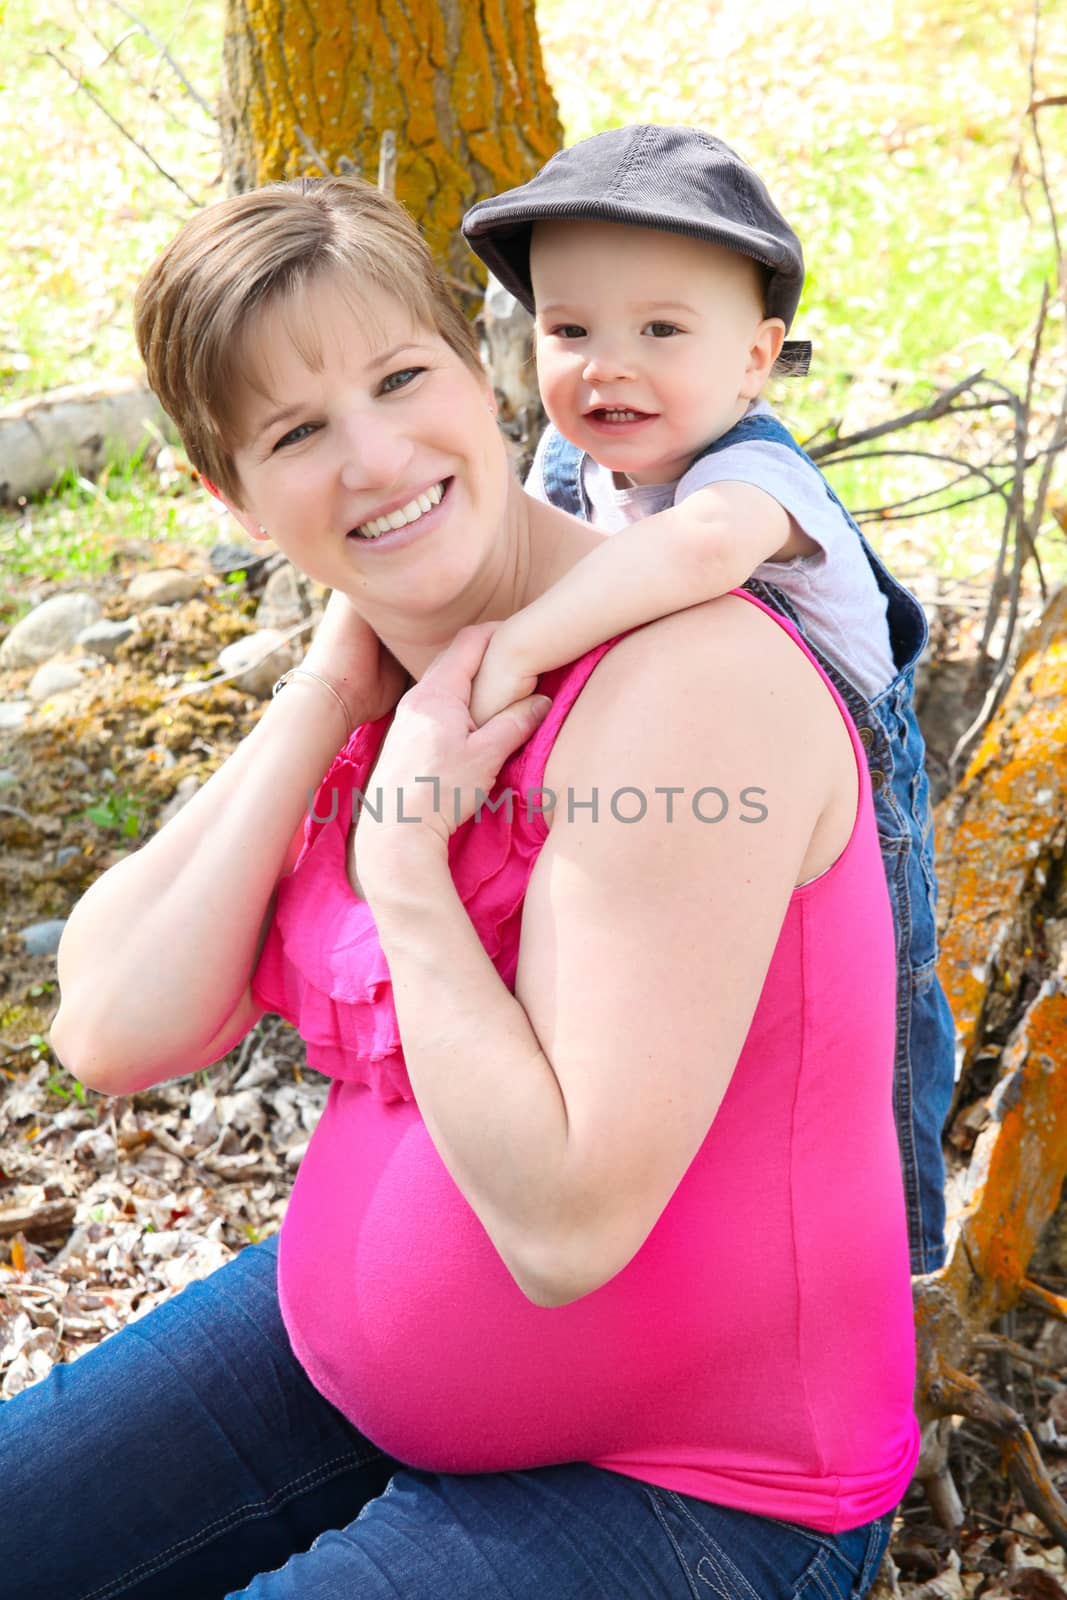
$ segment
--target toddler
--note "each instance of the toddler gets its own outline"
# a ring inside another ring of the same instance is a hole
[[[728,145],[694,128],[639,126],[605,132],[557,155],[527,184],[475,205],[462,223],[467,241],[501,282],[534,314],[539,386],[551,424],[539,443],[527,489],[611,534],[556,586],[496,630],[474,688],[471,713],[478,722],[531,691],[538,674],[569,662],[613,635],[745,584],[798,625],[850,708],[867,753],[898,940],[898,1020],[894,1091],[914,1272],[930,1272],[944,1262],[944,1168],[939,1136],[952,1093],[955,1052],[954,1022],[937,977],[932,833],[923,744],[912,706],[913,670],[927,639],[926,619],[916,600],[890,576],[826,481],[760,395],[775,365],[806,371],[811,347],[785,340],[804,285],[802,246],[757,175]]]

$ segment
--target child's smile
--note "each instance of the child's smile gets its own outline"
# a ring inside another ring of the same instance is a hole
[[[745,256],[695,239],[618,223],[538,223],[532,236],[531,267],[537,311],[538,378],[546,411],[561,433],[606,467],[639,483],[667,482],[682,475],[695,455],[739,420],[760,388],[776,352],[783,324],[763,316],[758,267]]]

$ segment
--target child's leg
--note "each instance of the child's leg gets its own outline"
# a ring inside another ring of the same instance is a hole
[[[326,1527],[346,1525],[385,1486],[394,1467],[313,1389],[292,1354],[276,1302],[276,1239],[246,1249],[232,1262],[0,1408],[0,1591],[31,1600],[214,1600],[303,1549]]]
[[[943,1265],[945,1257],[945,1169],[940,1136],[953,1094],[955,1066],[955,1023],[945,994],[933,966],[912,976],[908,1057],[911,1067],[912,1120],[916,1181],[911,1228],[913,1272],[931,1272]]]
[[[955,1064],[955,1023],[937,976],[936,897],[931,816],[924,747],[912,703],[912,675],[909,670],[876,708],[882,736],[872,747],[872,779],[882,761],[892,776],[891,784],[876,785],[875,805],[897,931],[898,967],[898,1019],[894,1084],[894,1107],[901,1153],[913,1273],[931,1272],[944,1263],[945,1173],[941,1136],[953,1093]]]

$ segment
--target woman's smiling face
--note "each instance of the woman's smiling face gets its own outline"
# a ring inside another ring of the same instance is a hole
[[[403,304],[376,286],[326,274],[305,285],[293,299],[271,304],[252,320],[245,341],[245,381],[235,404],[236,464],[242,490],[241,505],[230,507],[253,536],[261,526],[300,569],[329,586],[343,590],[369,618],[442,609],[461,596],[494,561],[507,501],[509,471],[486,377],[473,371],[436,331],[415,324]]]

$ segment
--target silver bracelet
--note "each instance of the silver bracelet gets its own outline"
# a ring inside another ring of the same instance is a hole
[[[346,740],[350,735],[352,728],[348,710],[340,693],[328,680],[311,670],[300,666],[287,670],[272,686],[271,697],[276,697],[283,687],[298,675],[306,676],[321,684],[333,696],[341,710],[344,719]]]

